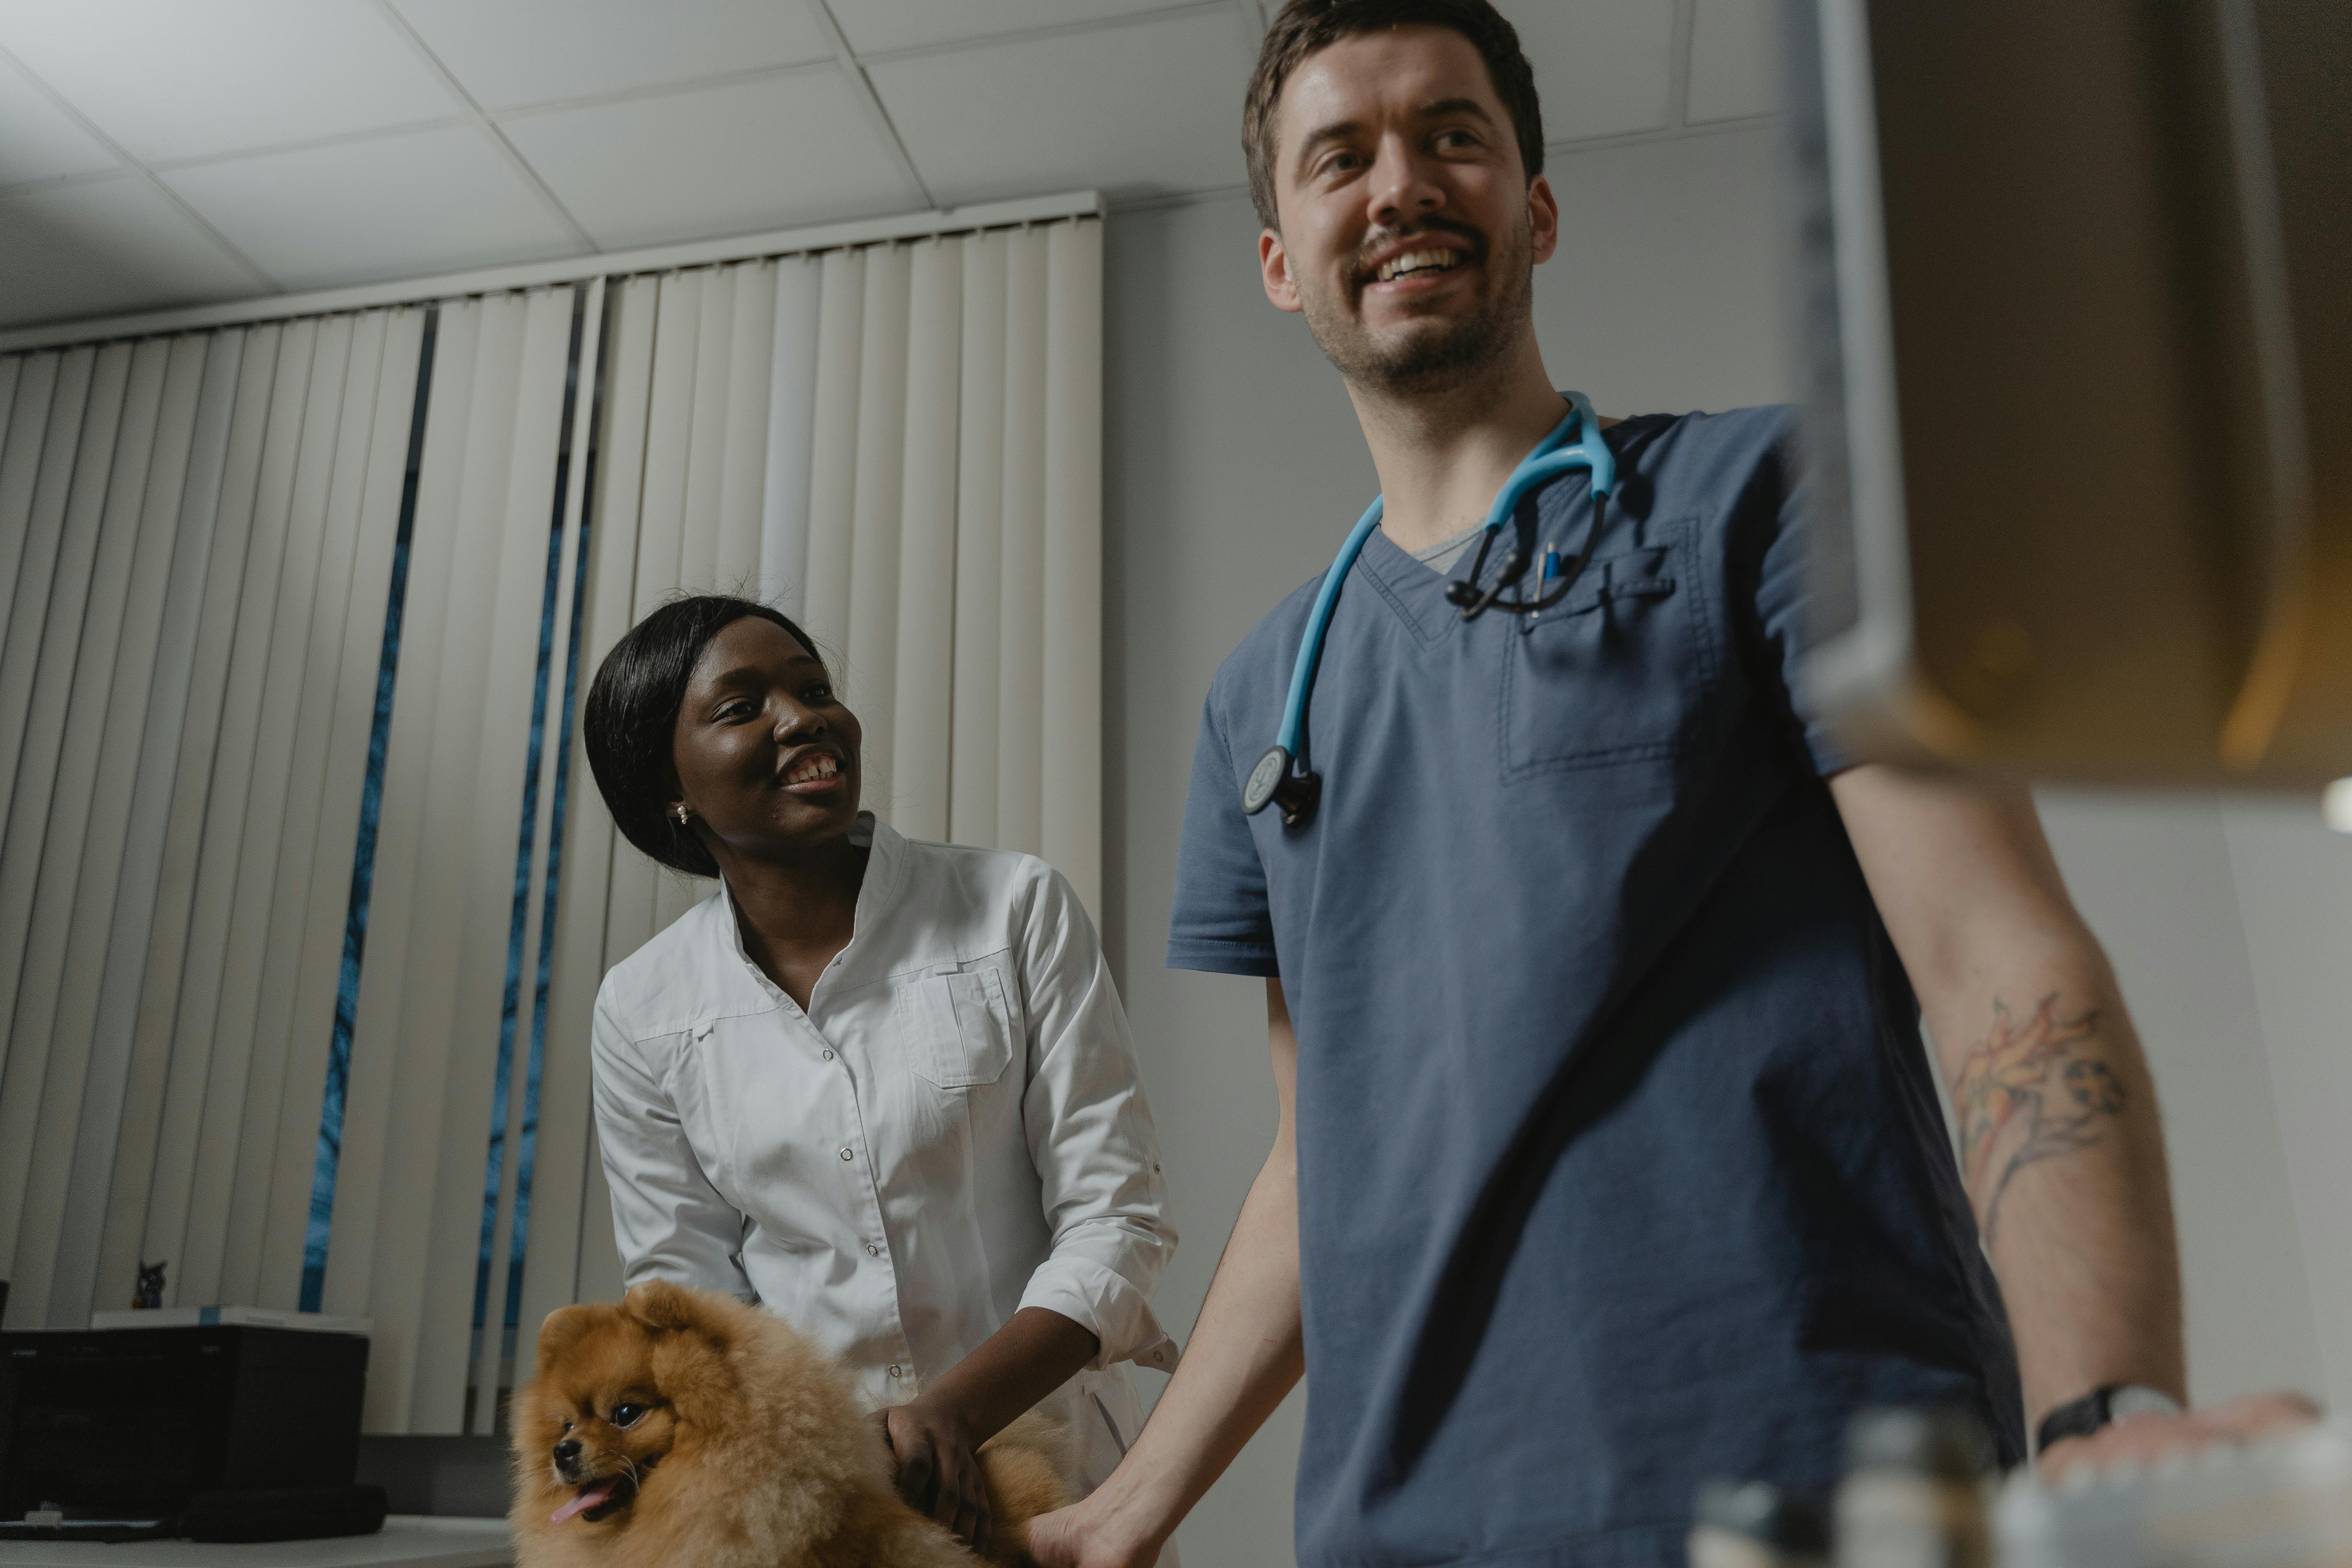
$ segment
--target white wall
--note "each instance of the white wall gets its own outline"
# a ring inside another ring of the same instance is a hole
[[[1218,661],[1276,601],[1320,568],[1377,483],[1343,391],[1299,322],[1265,304],[1255,272],[1255,218],[1241,195],[1115,215],[1107,231],[1107,855],[1104,926],[1143,1057],[1184,1242],[1160,1296],[1162,1314],[1180,1336],[1189,1329],[1274,1124],[1259,983],[1161,968],[1183,798],[1202,695]],[[2341,1136],[2352,1100],[2352,967],[2342,950],[2352,923],[2352,844],[2326,836],[2308,809],[2064,795],[2045,803],[2062,864],[2113,954],[2154,1060],[2172,1132],[2197,1392],[2205,1398],[2283,1383],[2352,1400],[2352,1139]],[[1785,396],[1769,132],[1751,126],[1554,155],[1550,174],[1566,216],[1561,253],[1538,274],[1538,325],[1552,375],[1612,413],[1731,407]],[[1179,1543],[1194,1568],[1248,1568],[1290,1562],[1290,1499],[1302,1402],[1295,1395],[1185,1526]]]
[[[2038,795],[2046,827],[2078,907],[2105,944],[2155,1074],[2165,1119],[2181,1251],[2193,1396],[2205,1403],[2277,1385],[2327,1392],[2305,1236],[2299,1232],[2263,1004],[2284,999],[2251,952],[2224,817],[2247,806],[2224,807],[2209,797],[2043,790]],[[2308,802],[2288,810],[2326,849],[2338,847]],[[2340,1123],[2352,1094],[2339,1092],[2332,1102]],[[2267,910],[2273,899],[2268,888],[2247,889]]]

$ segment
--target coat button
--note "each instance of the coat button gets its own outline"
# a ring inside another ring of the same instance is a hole
[[[889,1377],[897,1378],[902,1376],[902,1369],[900,1365],[894,1363],[889,1366],[887,1370]]]
[[[878,1245],[868,1243],[865,1248],[870,1257],[879,1257],[882,1249]]]
[[[851,1148],[845,1146],[839,1150],[839,1158],[845,1162],[849,1162],[855,1159],[854,1152]]]
[[[827,1061],[834,1059],[835,1053],[830,1047],[821,1051],[821,1059]]]

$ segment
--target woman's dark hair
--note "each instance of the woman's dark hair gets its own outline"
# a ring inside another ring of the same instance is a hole
[[[691,673],[709,643],[730,623],[754,616],[780,626],[823,664],[808,634],[781,612],[752,600],[729,595],[698,595],[672,602],[648,615],[616,643],[597,670],[583,711],[585,751],[598,787],[617,826],[631,844],[662,865],[688,874],[715,878],[719,869],[702,841],[664,810],[675,783],[674,742],[677,721]]]
[[[1531,67],[1523,55],[1516,30],[1487,0],[1290,0],[1270,24],[1245,94],[1243,137],[1251,195],[1264,227],[1279,231],[1274,168],[1276,156],[1276,108],[1287,79],[1308,57],[1345,38],[1404,26],[1423,25],[1451,29],[1464,36],[1480,54],[1501,101],[1511,117],[1525,173],[1530,182],[1544,171],[1544,146],[1540,106]]]

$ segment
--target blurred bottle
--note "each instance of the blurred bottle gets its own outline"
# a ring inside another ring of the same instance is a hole
[[[1867,1410],[1855,1417],[1847,1434],[1847,1472],[1835,1499],[1835,1562],[1838,1568],[1990,1568],[1991,1558],[1985,1480],[1990,1466],[1990,1446],[1981,1424],[1962,1409],[1942,1407]]]
[[[1829,1544],[1827,1517],[1822,1508],[1809,1500],[1791,1496],[1767,1483],[1709,1481],[1701,1489],[1688,1546],[1690,1568],[1827,1568]]]

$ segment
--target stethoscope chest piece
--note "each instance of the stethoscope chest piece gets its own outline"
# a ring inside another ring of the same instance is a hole
[[[1491,507],[1475,560],[1465,576],[1449,584],[1445,595],[1467,623],[1492,606],[1519,617],[1523,626],[1564,596],[1587,562],[1599,537],[1601,500],[1616,491],[1616,458],[1602,437],[1597,416],[1582,393],[1565,394],[1572,410],[1516,469]],[[1255,764],[1242,789],[1244,814],[1255,816],[1270,804],[1279,805],[1285,828],[1297,829],[1313,817],[1320,796],[1321,776],[1305,763],[1305,723],[1311,689],[1337,597],[1363,545],[1382,517],[1382,500],[1375,498],[1346,539],[1315,597],[1295,661],[1277,741]],[[1536,486],[1574,467],[1590,470],[1594,519],[1582,551],[1563,567],[1556,549],[1546,552],[1538,576],[1537,599],[1500,597],[1533,563],[1514,546],[1491,585],[1480,586],[1489,550],[1501,525],[1511,518],[1521,498]],[[1573,447],[1566,443],[1573,432],[1582,437]]]
[[[1296,828],[1311,817],[1319,800],[1321,776],[1313,771],[1294,772],[1291,752],[1278,743],[1263,754],[1249,774],[1242,795],[1245,815],[1256,815],[1270,804],[1277,805],[1286,827]]]

